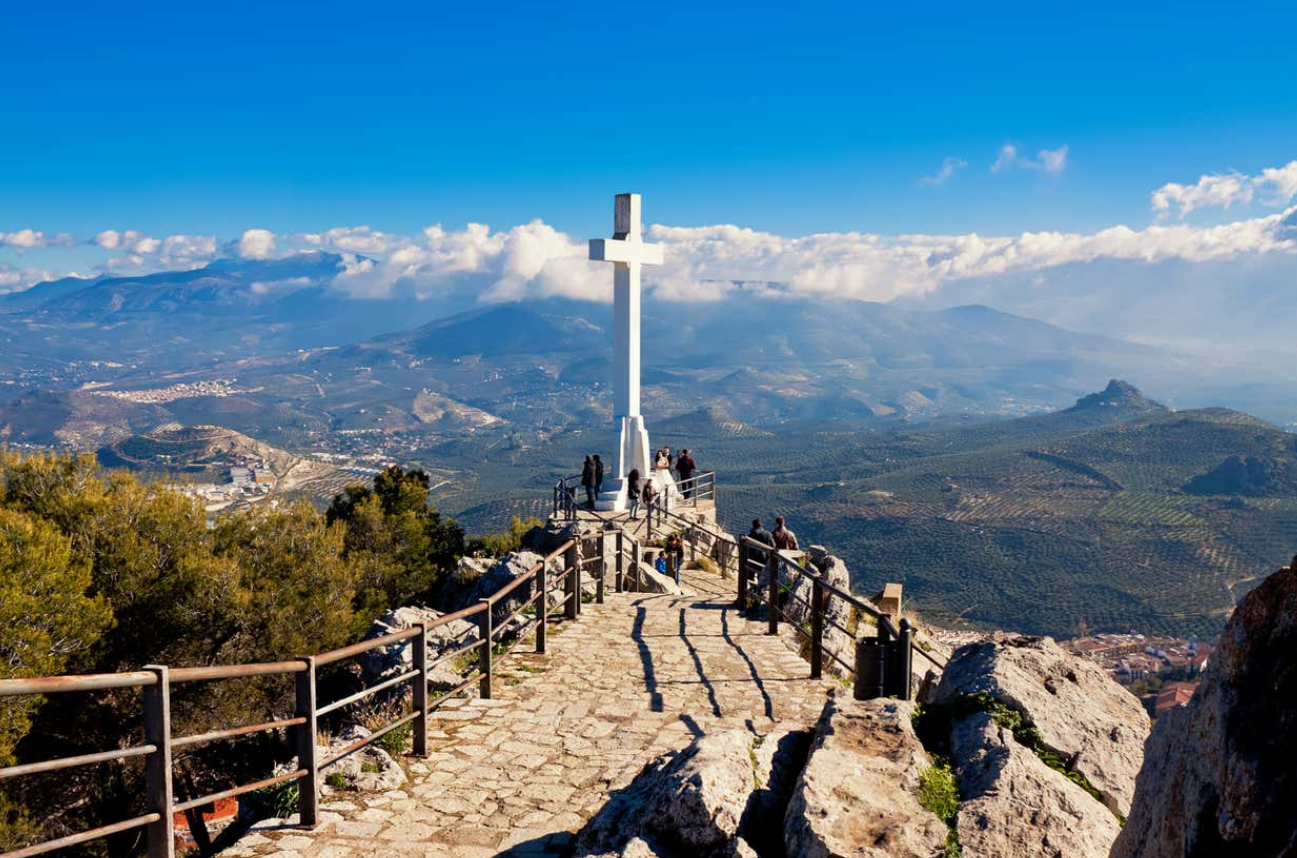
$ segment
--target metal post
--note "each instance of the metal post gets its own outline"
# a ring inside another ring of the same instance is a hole
[[[157,750],[147,755],[144,763],[147,809],[160,815],[159,821],[147,825],[148,858],[171,858],[174,854],[173,798],[170,717],[169,672],[167,666],[149,665],[143,669],[155,674],[155,684],[143,687],[143,722],[145,743],[155,745]]]
[[[868,700],[884,697],[884,662],[886,646],[876,639],[862,638],[856,642],[855,663],[855,678],[853,695],[856,700]]]
[[[564,553],[564,565],[565,569],[564,586],[565,601],[564,606],[564,617],[569,620],[577,620],[579,608],[579,591],[576,586],[577,578],[572,548],[568,548]]]
[[[607,531],[605,530],[600,532],[598,539],[598,549],[599,553],[598,570],[598,577],[596,583],[596,604],[604,604],[605,586],[605,581],[607,569]]]
[[[738,548],[738,561],[739,571],[737,585],[738,589],[737,598],[737,603],[740,609],[744,609],[746,605],[748,585],[748,547],[741,537]]]
[[[548,608],[548,573],[547,562],[542,561],[536,580],[536,585],[540,593],[537,605],[537,612],[538,622],[536,636],[536,652],[542,654],[546,652],[547,640]]]
[[[823,639],[825,604],[823,584],[819,578],[812,578],[811,632],[811,678],[816,679],[821,678],[823,670]]]
[[[624,530],[618,529],[616,533],[616,566],[615,591],[621,593],[625,588],[624,584],[625,564],[625,543],[626,539]]]
[[[306,670],[296,674],[296,687],[295,716],[305,718],[305,723],[296,727],[297,767],[307,773],[299,782],[299,825],[312,828],[317,824],[319,788],[316,748],[317,740],[317,719],[316,668],[314,655],[300,659],[306,663]]]
[[[479,603],[485,608],[479,614],[478,618],[480,646],[479,659],[480,680],[479,685],[479,694],[482,699],[492,699],[492,622],[493,604],[490,599],[482,599]]]
[[[901,618],[899,625],[899,635],[895,647],[895,667],[892,692],[901,700],[911,700],[913,695],[912,683],[913,677],[912,664],[913,630],[911,624],[907,619]]]
[[[768,634],[778,635],[778,577],[779,565],[782,559],[773,549],[768,552],[766,567],[767,585],[768,619]]]
[[[418,671],[412,690],[412,705],[416,716],[413,722],[413,755],[426,759],[428,755],[427,738],[428,688],[427,653],[427,630],[426,623],[420,622],[413,625],[419,632],[412,640],[412,668]]]

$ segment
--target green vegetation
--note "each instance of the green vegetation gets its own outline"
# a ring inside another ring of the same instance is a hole
[[[105,673],[134,670],[151,663],[190,666],[276,661],[335,648],[357,640],[377,613],[429,592],[457,561],[465,546],[461,529],[430,506],[427,476],[417,471],[387,470],[371,490],[352,486],[324,516],[307,504],[257,505],[219,517],[210,525],[197,501],[156,485],[143,485],[128,473],[102,470],[93,456],[27,456],[0,450],[0,678],[65,673]],[[0,788],[0,818],[7,847],[132,817],[143,788],[141,767],[127,762],[70,771],[57,778],[34,777],[6,781]],[[74,755],[138,742],[140,692],[123,690],[91,695],[70,695],[57,706],[42,706],[36,697],[0,701],[0,765]],[[177,735],[288,717],[294,708],[291,677],[270,676],[178,685],[171,690],[172,728]],[[265,734],[187,751],[184,764],[198,788],[211,791],[265,777],[264,759],[292,754],[283,737]],[[412,729],[407,724],[378,740],[392,754],[403,753]],[[268,801],[295,808],[295,783],[264,791]],[[50,808],[40,820],[27,819],[19,808]],[[322,681],[345,680],[341,668],[323,672]]]
[[[956,778],[947,759],[936,758],[933,765],[921,770],[918,797],[920,804],[944,822],[949,830],[940,854],[942,858],[959,858],[962,854],[956,827],[956,819],[960,804],[960,796]]]
[[[300,790],[299,783],[294,780],[279,783],[263,789],[257,793],[265,802],[271,816],[276,818],[285,819],[298,812],[300,799]]]
[[[325,779],[325,784],[334,789],[345,789],[347,785],[346,776],[341,772],[336,771],[327,775]]]

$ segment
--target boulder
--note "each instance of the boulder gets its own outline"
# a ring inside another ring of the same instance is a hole
[[[853,664],[855,639],[842,629],[850,629],[852,606],[841,598],[825,592],[825,618],[823,644],[825,651],[835,656],[846,664]],[[804,628],[809,628],[811,624],[811,607],[813,596],[813,582],[806,576],[796,576],[784,606],[784,612],[792,622]],[[846,592],[851,592],[849,570],[844,561],[835,556],[824,554],[819,564],[812,564],[828,584]],[[844,672],[839,663],[826,656],[825,665],[831,672],[840,674]]]
[[[977,713],[954,724],[951,745],[963,798],[957,817],[957,830],[964,858],[1105,858],[1120,828],[1114,815],[1084,790],[1044,764],[1033,751],[1019,744],[1008,730],[999,727],[987,713]]]
[[[577,836],[575,856],[615,855],[666,858],[730,858],[744,854],[740,841],[740,823],[753,788],[752,737],[747,731],[735,730],[704,735],[684,750],[665,755],[647,765],[631,784],[614,794]]]
[[[935,697],[942,703],[961,695],[984,693],[1022,714],[1039,732],[1045,745],[1064,759],[1070,768],[1084,776],[1103,798],[1108,807],[1126,816],[1129,812],[1150,726],[1147,714],[1134,696],[1111,679],[1097,664],[1066,652],[1048,638],[1017,637],[1003,641],[972,644],[959,649],[948,662]]]
[[[1139,776],[1133,809],[1112,853],[1115,858],[1201,857],[1223,855],[1251,858],[1297,855],[1297,707],[1292,702],[1297,699],[1297,560],[1292,567],[1275,572],[1242,600],[1230,619],[1199,686],[1189,703],[1160,717],[1149,741],[1145,766]]]
[[[411,639],[372,649],[358,658],[365,686],[369,686],[409,671],[413,666],[413,647]],[[373,621],[365,636],[365,641],[407,629],[419,622],[431,623],[443,614],[430,608],[402,607],[391,610]],[[428,657],[431,662],[442,654],[462,646],[476,635],[476,625],[462,620],[453,620],[431,629],[428,634]],[[460,682],[462,678],[449,662],[434,667],[429,677],[430,684],[436,687],[452,687]],[[404,693],[404,685],[394,689],[392,693]]]
[[[683,591],[674,579],[660,573],[646,562],[641,561],[635,568],[632,575],[627,577],[627,585],[632,592],[677,595],[683,595]]]
[[[808,762],[797,782],[784,819],[786,854],[814,858],[849,856],[856,858],[926,858],[938,854],[949,833],[946,824],[921,806],[917,797],[921,772],[931,763],[912,727],[913,703],[890,700],[855,701],[833,698],[826,707],[817,726]]]

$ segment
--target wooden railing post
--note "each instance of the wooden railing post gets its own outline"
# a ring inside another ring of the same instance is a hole
[[[537,612],[538,622],[536,634],[536,652],[543,655],[546,651],[547,641],[548,607],[548,564],[543,559],[536,576],[536,585],[540,594],[537,604]]]
[[[623,592],[624,588],[625,560],[625,543],[626,539],[624,530],[619,528],[616,533],[615,541],[616,545],[615,592]]]
[[[479,614],[478,619],[480,644],[479,661],[480,677],[479,692],[481,699],[492,699],[492,681],[493,643],[492,639],[493,609],[493,604],[490,599],[482,599],[479,603],[485,608]]]
[[[413,755],[426,759],[428,755],[427,737],[428,693],[427,647],[427,623],[420,622],[413,625],[419,632],[412,640],[412,669],[417,670],[418,674],[414,679],[412,690],[412,705],[416,716],[413,722]]]
[[[767,578],[768,626],[768,635],[778,635],[778,580],[779,566],[782,560],[776,550],[772,549],[767,554],[766,572]]]
[[[910,622],[906,619],[902,618],[899,623],[899,635],[895,644],[894,675],[891,691],[897,697],[902,700],[912,700],[912,686],[913,630]]]
[[[166,666],[148,665],[143,668],[156,676],[156,683],[143,687],[143,722],[145,743],[155,745],[157,750],[147,755],[144,763],[146,799],[149,811],[160,814],[160,820],[148,825],[147,834],[148,858],[171,858],[174,854],[173,803],[169,671]]]
[[[737,578],[737,605],[741,610],[746,607],[748,584],[748,547],[741,537],[737,553],[739,570]]]
[[[811,678],[816,679],[822,678],[823,666],[823,639],[825,604],[825,595],[823,585],[819,578],[815,576],[812,580],[811,631]]]
[[[605,588],[605,582],[608,564],[607,561],[607,530],[602,530],[599,535],[598,540],[599,561],[598,562],[598,577],[596,583],[596,604],[604,604]]]
[[[306,670],[296,674],[296,687],[295,716],[305,718],[305,723],[296,727],[297,767],[307,772],[299,782],[299,825],[312,828],[317,824],[319,788],[316,748],[317,740],[317,697],[315,656],[308,656],[300,660],[306,663]]]
[[[564,552],[565,578],[565,618],[571,620],[577,620],[580,610],[580,568],[575,543]]]

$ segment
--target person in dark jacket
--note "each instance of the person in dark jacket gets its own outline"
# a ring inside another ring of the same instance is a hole
[[[762,526],[760,519],[754,519],[750,530],[746,536],[751,540],[773,548],[774,542],[771,533]],[[766,551],[749,546],[748,557],[754,567],[759,566],[764,567],[768,559]]]
[[[781,515],[775,518],[775,528],[771,535],[776,549],[782,551],[794,551],[800,549],[796,536],[793,531],[786,526],[785,520]]]
[[[593,455],[594,469],[594,494],[596,498],[602,493],[602,485],[605,475],[604,466],[598,454]]]
[[[632,469],[628,475],[627,480],[628,504],[629,516],[631,520],[637,520],[640,507],[644,482],[638,469]]]
[[[584,461],[581,480],[581,484],[585,490],[587,505],[590,509],[594,509],[595,482],[596,471],[593,456],[587,455]]]
[[[695,486],[690,482],[696,470],[696,465],[688,449],[684,449],[676,463],[676,470],[680,477],[682,494],[685,499],[692,498]]]

